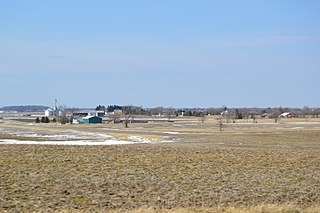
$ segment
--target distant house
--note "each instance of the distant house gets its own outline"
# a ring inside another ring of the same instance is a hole
[[[115,109],[113,112],[113,114],[120,114],[124,111],[121,109]]]
[[[105,115],[105,111],[97,111],[96,110],[95,115],[99,117],[104,117]]]
[[[107,112],[108,115],[112,115],[121,114],[123,112],[122,109],[113,109],[115,110],[111,112]]]
[[[289,112],[285,112],[281,114],[278,116],[281,118],[294,118],[295,116],[293,113]]]
[[[87,116],[83,118],[83,123],[86,124],[93,124],[102,123],[102,118],[95,116]]]

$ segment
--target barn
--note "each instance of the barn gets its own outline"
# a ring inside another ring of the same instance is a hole
[[[102,123],[102,118],[95,116],[88,116],[83,118],[83,123],[86,124],[93,124]]]
[[[278,116],[281,118],[294,118],[295,116],[293,113],[289,112],[285,112],[281,114]]]

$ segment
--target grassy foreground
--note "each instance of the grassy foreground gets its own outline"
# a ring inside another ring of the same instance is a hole
[[[103,211],[118,212],[234,212],[320,212],[320,133],[318,125],[284,124],[275,125],[237,124],[228,126],[221,132],[216,130],[212,134],[212,125],[208,124],[203,125],[149,124],[142,127],[131,125],[130,131],[107,129],[108,134],[117,133],[124,137],[134,134],[149,137],[175,136],[178,142],[125,145],[117,146],[62,146],[28,145],[0,145],[0,212],[92,212]],[[90,132],[102,131],[102,126],[90,126]],[[8,127],[17,129],[28,128],[17,124],[15,126],[3,125],[2,128]],[[36,126],[31,128],[39,132],[48,130]],[[72,130],[80,130],[84,126],[74,126]],[[180,132],[173,136],[168,130]],[[49,127],[56,131],[60,131],[59,127]]]
[[[320,149],[274,149],[223,147],[203,143],[196,146],[184,144],[138,145],[98,147],[33,146],[0,145],[1,156],[0,161],[0,209],[5,211],[16,210],[24,211],[71,210],[96,211],[115,210],[153,209],[157,210],[166,209],[211,209],[230,207],[254,207],[263,205],[292,206],[296,208],[305,210],[320,203]]]

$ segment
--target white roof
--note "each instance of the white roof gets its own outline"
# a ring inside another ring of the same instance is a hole
[[[88,119],[96,116],[85,116],[87,117],[82,117]]]
[[[95,117],[101,118],[97,116],[85,116],[87,117],[83,117],[83,119],[89,119]]]

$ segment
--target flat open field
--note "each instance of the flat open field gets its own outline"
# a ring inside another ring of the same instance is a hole
[[[256,124],[248,121],[224,124],[221,132],[216,119],[207,119],[203,124],[196,119],[181,119],[174,122],[130,124],[128,129],[121,124],[77,125],[40,124],[6,120],[0,120],[0,211],[28,211],[123,211],[144,212],[157,211],[202,212],[219,212],[223,211],[238,212],[320,212],[320,120],[280,120],[277,124],[267,120],[258,120]],[[103,143],[121,141],[130,143],[125,145],[84,146],[24,145],[5,144],[19,141],[57,143],[67,142],[88,143]]]

